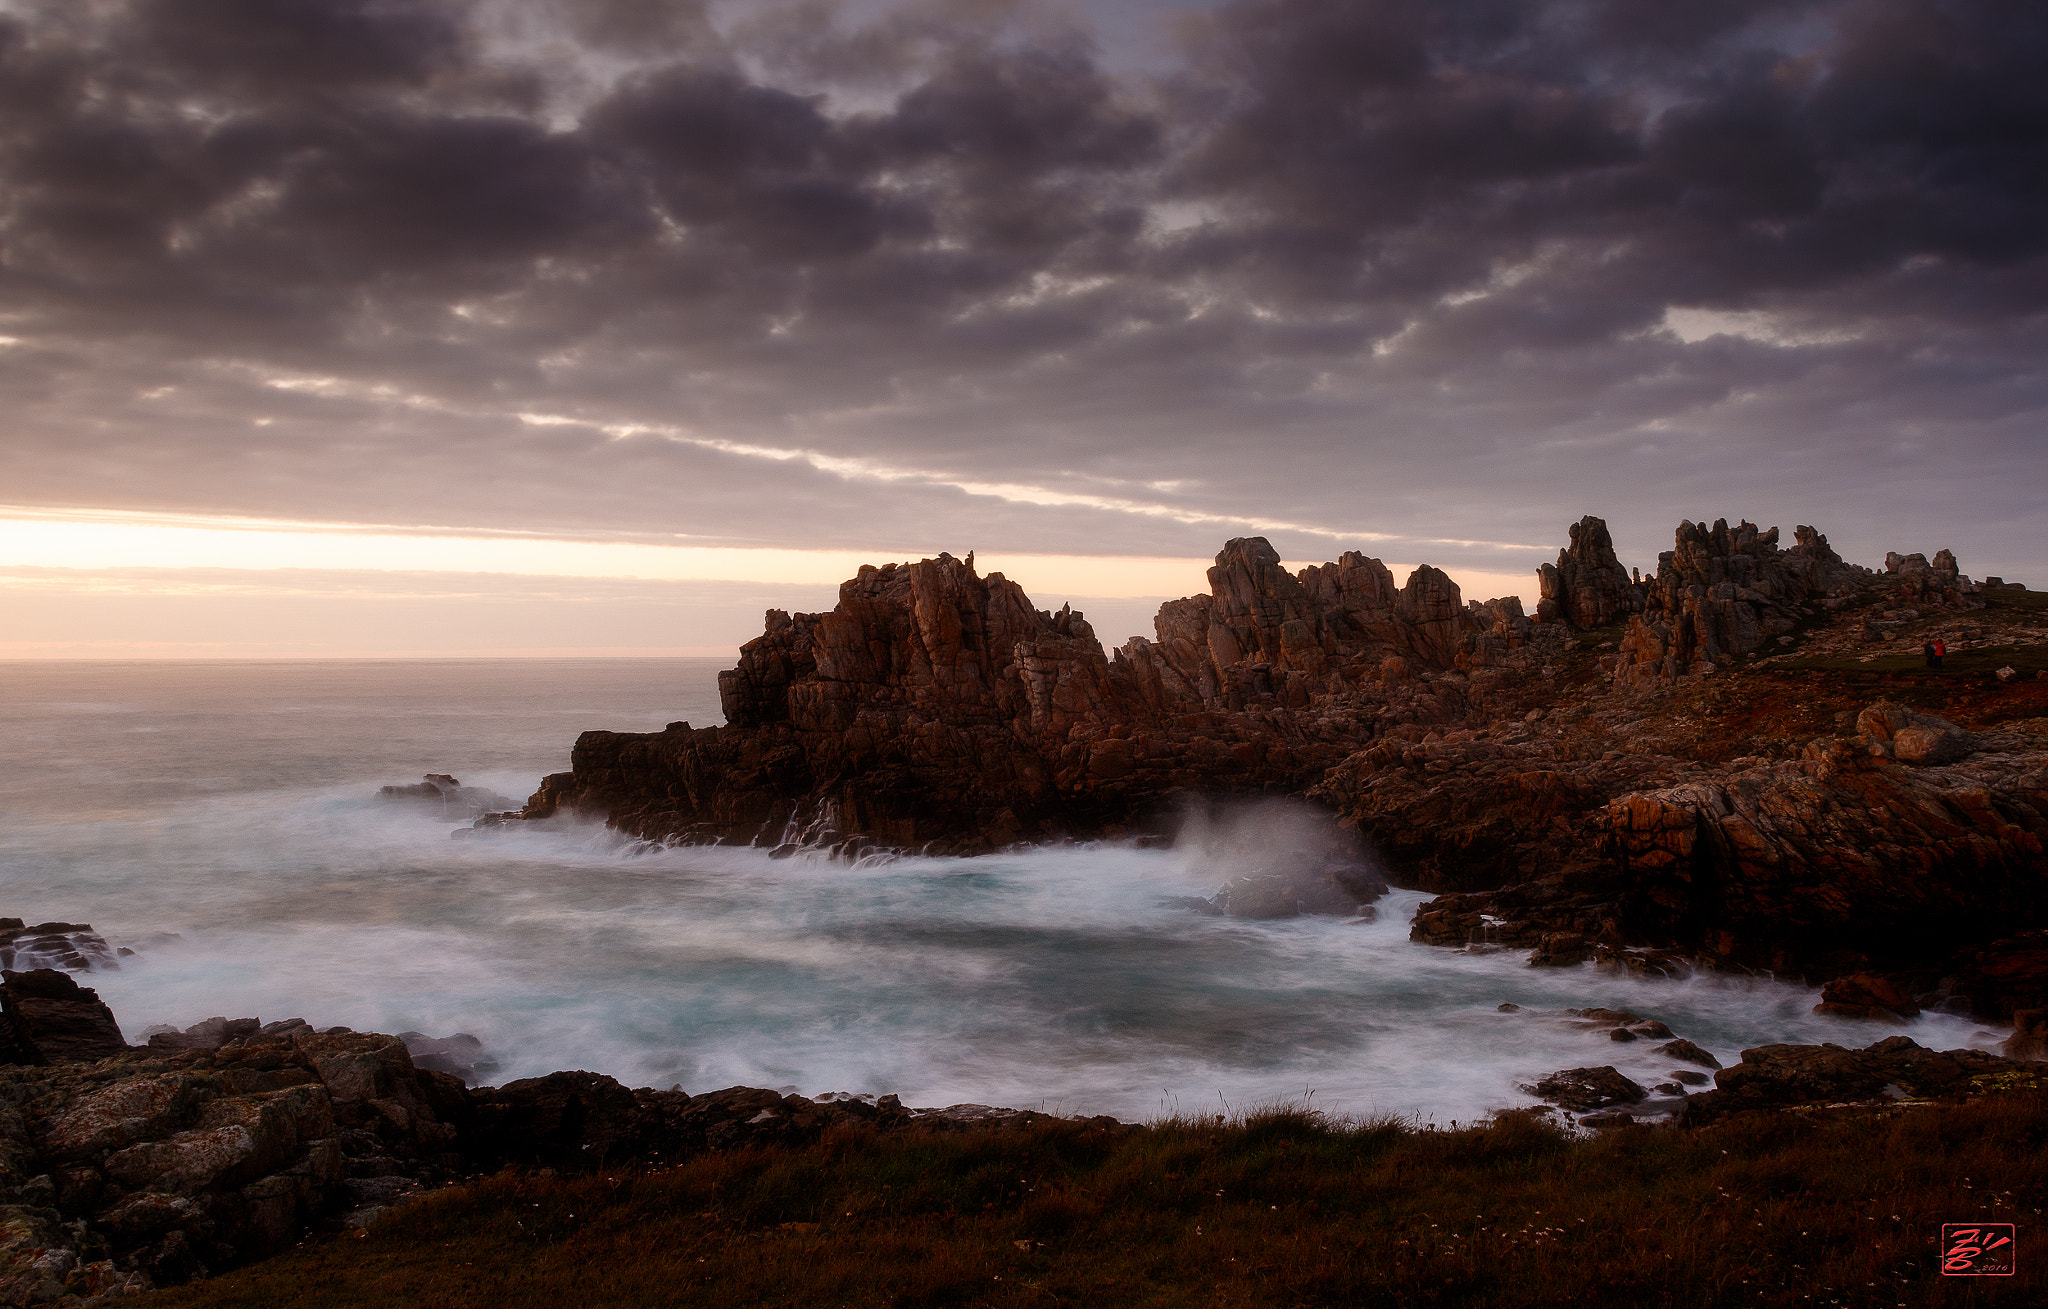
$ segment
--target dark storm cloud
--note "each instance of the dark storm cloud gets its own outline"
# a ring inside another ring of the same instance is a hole
[[[2048,16],[2037,6],[1944,0],[1645,5],[1619,0],[1238,0],[1192,19],[1181,67],[1139,75],[1073,24],[1015,3],[921,3],[886,9],[521,0],[106,0],[92,5],[0,5],[0,337],[11,424],[0,451],[6,499],[839,545],[919,532],[937,547],[1195,553],[1263,524],[1289,554],[1324,556],[1346,543],[1310,530],[1394,535],[1376,554],[1518,568],[1535,557],[1425,538],[1554,544],[1564,520],[1605,511],[1642,564],[1682,514],[1819,522],[1861,552],[1951,544],[2008,570],[2041,563],[2042,511],[2015,487],[2041,472],[2048,203]],[[1926,506],[1971,506],[1949,540],[1921,541]]]

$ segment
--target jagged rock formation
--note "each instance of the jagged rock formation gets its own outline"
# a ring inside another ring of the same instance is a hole
[[[1537,617],[1543,622],[1566,622],[1578,629],[1600,629],[1644,608],[1645,590],[1618,561],[1605,520],[1588,515],[1569,529],[1570,545],[1560,554],[1556,565],[1543,565],[1538,571],[1540,597]]]
[[[566,811],[602,812],[618,828],[651,839],[826,846],[851,854],[878,845],[970,853],[1032,838],[1120,830],[1169,808],[1177,795],[1298,793],[1388,721],[1465,714],[1475,701],[1461,668],[1494,666],[1514,657],[1520,606],[1494,601],[1484,626],[1444,573],[1421,567],[1398,589],[1382,563],[1356,554],[1290,576],[1263,538],[1230,541],[1209,573],[1213,593],[1164,605],[1153,642],[1136,637],[1108,658],[1080,613],[1037,611],[1016,584],[951,556],[860,571],[825,615],[768,614],[767,629],[719,680],[728,726],[639,735],[587,732],[576,744],[570,773],[550,776],[524,812],[531,819]]]
[[[1724,518],[1709,528],[1688,521],[1679,524],[1674,550],[1660,555],[1657,575],[1644,585],[1643,613],[1631,619],[1621,643],[1623,656],[1614,674],[1618,682],[1714,671],[1734,656],[1750,653],[1816,614],[1821,600],[1847,592],[1860,572],[1844,563],[1815,528],[1798,526],[1793,547],[1780,549],[1777,528],[1761,531],[1747,520],[1731,529]]]

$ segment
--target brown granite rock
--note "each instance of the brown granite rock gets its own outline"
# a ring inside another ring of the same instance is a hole
[[[825,615],[768,614],[767,629],[719,680],[728,726],[647,734],[584,733],[572,754],[572,771],[546,779],[523,813],[530,820],[567,812],[601,814],[624,831],[665,842],[718,840],[854,854],[880,846],[966,853],[1068,834],[1128,830],[1168,811],[1175,796],[1299,792],[1379,729],[1380,721],[1463,713],[1466,699],[1454,685],[1385,688],[1379,674],[1390,658],[1422,672],[1451,669],[1479,630],[1447,576],[1425,566],[1397,590],[1383,565],[1355,554],[1291,576],[1263,538],[1231,540],[1210,569],[1211,593],[1162,606],[1155,641],[1134,638],[1109,659],[1080,613],[1037,611],[1016,584],[947,555],[912,564],[862,568]]]
[[[1846,1017],[1895,1021],[1919,1016],[1921,1009],[1897,983],[1885,977],[1867,972],[1858,972],[1828,981],[1822,992],[1822,1001],[1814,1006],[1814,1012]]]
[[[1560,554],[1556,565],[1543,565],[1538,571],[1540,596],[1538,619],[1545,622],[1565,622],[1577,629],[1603,628],[1643,608],[1644,590],[1618,561],[1606,521],[1589,515],[1569,529],[1570,545]]]
[[[1687,521],[1677,529],[1674,549],[1661,555],[1656,576],[1644,583],[1643,613],[1631,619],[1614,676],[1621,683],[1713,671],[1723,658],[1755,652],[1773,637],[1793,631],[1814,602],[1850,589],[1859,574],[1830,548],[1825,537],[1809,526],[1798,527],[1793,547],[1780,549],[1778,528],[1763,531],[1745,520],[1732,529],[1721,519],[1710,528]]]
[[[113,1015],[94,990],[79,986],[70,974],[45,967],[25,972],[6,971],[0,990],[0,1021],[4,1021],[5,1031],[0,1033],[0,1053],[8,1062],[38,1064],[93,1061],[128,1049]]]
[[[1689,1124],[1703,1123],[1735,1111],[1872,1100],[1945,1097],[1971,1094],[1991,1082],[2019,1076],[2036,1085],[2036,1071],[2032,1066],[1974,1050],[1929,1051],[1905,1036],[1893,1036],[1858,1051],[1827,1043],[1819,1046],[1773,1045],[1743,1051],[1741,1062],[1716,1073],[1714,1090],[1689,1098],[1684,1119]]]

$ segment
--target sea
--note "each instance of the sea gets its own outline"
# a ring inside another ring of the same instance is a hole
[[[1892,1030],[1812,1014],[1818,992],[1784,980],[1708,973],[1678,980],[1527,966],[1522,951],[1444,949],[1407,939],[1419,892],[1391,891],[1372,921],[1327,916],[1247,922],[1192,913],[1184,898],[1212,893],[1231,872],[1216,831],[1160,849],[1113,842],[1061,845],[972,858],[873,857],[854,863],[734,847],[654,848],[595,825],[523,826],[457,840],[465,824],[428,805],[380,800],[378,788],[441,772],[521,801],[547,772],[565,770],[578,732],[720,724],[715,659],[0,663],[0,915],[88,924],[134,954],[88,976],[131,1039],[213,1017],[303,1018],[318,1027],[479,1037],[504,1080],[586,1068],[630,1085],[702,1091],[742,1084],[804,1093],[896,1094],[908,1105],[988,1104],[1140,1121],[1291,1105],[1442,1126],[1537,1102],[1522,1087],[1556,1070],[1609,1064],[1648,1086],[1687,1066],[1564,1013],[1593,1005],[1653,1017],[1730,1063],[1746,1048],[1776,1042],[1865,1043],[1900,1031],[1933,1048],[1993,1048],[2001,1036],[1960,1015],[1932,1014]]]

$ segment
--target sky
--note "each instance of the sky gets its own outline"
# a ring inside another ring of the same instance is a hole
[[[858,0],[0,0],[0,658],[726,653],[759,630],[762,608],[824,609],[855,564],[972,551],[1051,607],[1071,599],[1112,643],[1146,632],[1158,600],[1195,591],[1224,540],[1262,534],[1295,564],[1359,549],[1397,567],[1443,566],[1475,597],[1523,594],[1582,513],[1607,518],[1624,563],[1652,570],[1681,518],[1818,526],[1853,561],[1951,547],[1969,573],[2048,584],[2048,7],[2003,0],[1736,0],[1676,6],[1629,0]]]

